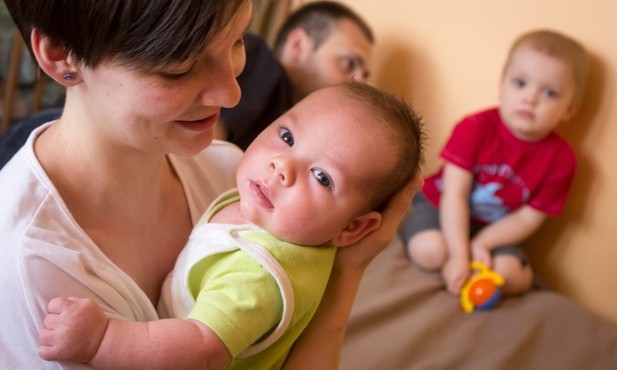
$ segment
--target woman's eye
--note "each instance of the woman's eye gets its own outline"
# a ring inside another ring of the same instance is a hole
[[[160,75],[164,77],[165,78],[173,80],[181,79],[187,77],[191,75],[193,71],[193,67],[191,64],[191,67],[186,69],[180,70],[180,69],[173,71],[166,71],[160,72]]]
[[[237,40],[236,39],[235,46],[239,46],[244,47],[245,45],[245,43],[244,36],[242,37]]]
[[[293,134],[289,130],[285,128],[281,128],[279,134],[280,138],[290,146],[290,147],[294,145],[294,141]]]
[[[332,189],[333,184],[331,179],[328,175],[328,174],[320,170],[316,169],[315,169],[313,170],[312,170],[314,175],[317,180],[321,185],[330,189]]]
[[[186,71],[188,72],[176,73],[162,73],[163,77],[168,78],[166,79],[176,80],[181,79],[188,76],[190,73],[190,71]]]

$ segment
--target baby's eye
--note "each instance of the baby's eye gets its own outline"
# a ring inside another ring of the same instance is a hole
[[[559,96],[559,94],[557,90],[550,88],[543,88],[541,92],[544,97],[551,98],[555,98]]]
[[[294,145],[294,139],[293,135],[290,130],[289,130],[285,128],[281,128],[279,132],[279,135],[282,140],[287,143],[290,147]]]
[[[332,189],[333,183],[331,179],[328,174],[323,171],[318,169],[311,170],[317,180],[321,185],[330,189]]]

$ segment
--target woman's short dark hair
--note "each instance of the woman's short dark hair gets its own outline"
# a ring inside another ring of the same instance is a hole
[[[238,8],[249,0],[5,0],[4,2],[30,49],[30,34],[33,29],[37,29],[48,38],[53,45],[62,48],[78,61],[89,67],[94,67],[105,59],[117,61],[127,66],[140,70],[146,71],[189,59],[202,51],[207,42],[228,23]]]

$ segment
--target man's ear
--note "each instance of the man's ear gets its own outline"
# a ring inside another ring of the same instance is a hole
[[[298,64],[304,60],[311,52],[313,48],[313,41],[306,31],[302,28],[296,28],[290,32],[285,42],[281,56],[281,60],[284,65],[293,64]]]
[[[79,83],[80,79],[77,73],[77,68],[72,59],[61,47],[53,46],[47,37],[40,33],[37,29],[33,29],[31,33],[31,44],[33,53],[41,70],[49,76],[55,81],[64,86],[73,86]],[[72,74],[71,80],[63,77],[67,74]]]
[[[380,225],[382,217],[381,213],[374,211],[370,211],[352,220],[336,237],[332,239],[331,244],[336,247],[342,247],[350,245],[356,242],[372,231],[378,229]]]

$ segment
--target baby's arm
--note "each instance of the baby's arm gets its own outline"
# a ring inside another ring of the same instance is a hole
[[[443,181],[443,191],[440,202],[440,218],[448,252],[448,259],[443,268],[442,273],[448,289],[452,294],[458,294],[463,285],[469,276],[470,272],[469,264],[470,260],[470,253],[469,230],[470,218],[469,201],[473,179],[472,174],[468,171],[450,163],[446,163],[444,168]]]
[[[146,322],[133,322],[107,318],[97,304],[91,300],[75,298],[53,298],[49,304],[49,313],[44,322],[45,327],[40,333],[39,338],[40,344],[39,355],[46,360],[86,362],[95,367],[121,369],[176,369],[191,368],[220,369],[232,359],[225,345],[215,333],[206,326],[194,320],[169,319]]]

